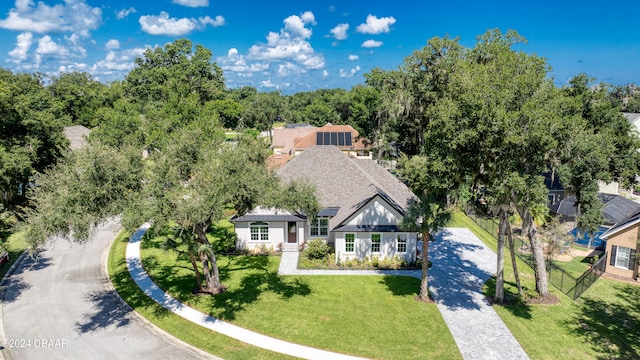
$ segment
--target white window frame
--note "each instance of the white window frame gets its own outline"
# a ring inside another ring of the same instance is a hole
[[[269,224],[265,222],[253,222],[249,224],[250,233],[250,237],[251,241],[269,241]]]
[[[370,234],[371,246],[371,252],[374,253],[380,253],[382,241],[382,234],[380,233],[372,233]],[[374,250],[374,240],[373,242],[374,236],[378,236],[378,240],[377,243],[378,249],[376,250]]]
[[[396,251],[399,253],[406,253],[407,251],[408,238],[407,234],[398,234],[396,242]],[[400,246],[402,243],[404,247],[404,251],[402,251],[400,250]]]
[[[314,221],[310,223],[310,236],[313,237],[328,237],[329,219],[328,217],[318,217]]]
[[[344,249],[345,253],[355,253],[355,234],[353,233],[346,233],[344,236],[344,241],[345,241],[344,245]],[[350,244],[348,241],[347,237],[352,237],[352,241]],[[352,246],[352,250],[351,251],[347,250],[348,245],[350,245]]]
[[[620,246],[618,246],[616,252],[615,267],[617,268],[628,269],[629,267],[629,263],[631,256],[631,251],[632,249],[626,247]],[[621,265],[620,262],[624,262],[624,265]],[[622,252],[626,252],[626,254],[622,254]]]

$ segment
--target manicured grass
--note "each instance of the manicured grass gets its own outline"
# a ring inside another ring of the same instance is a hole
[[[414,298],[419,290],[419,279],[405,277],[383,276],[278,276],[277,271],[280,258],[276,256],[217,256],[222,281],[228,288],[227,292],[214,296],[197,296],[190,294],[195,285],[191,265],[184,259],[179,259],[176,252],[161,250],[158,238],[144,241],[142,252],[144,266],[158,285],[183,301],[205,313],[255,331],[284,340],[331,351],[378,359],[403,359],[412,358],[455,359],[461,357],[453,339],[435,304],[417,302]]]
[[[531,359],[635,359],[640,358],[640,286],[601,278],[584,294],[575,302],[550,286],[551,293],[558,297],[560,303],[552,305],[528,305],[494,306],[496,311],[525,350]],[[496,240],[461,213],[455,213],[449,226],[470,228],[485,244],[495,250]],[[533,270],[519,260],[518,267],[524,285],[530,289],[534,289]],[[515,293],[513,273],[510,263],[508,250],[505,250],[505,277],[507,282],[506,291]],[[490,280],[485,288],[485,294],[492,296],[494,281]]]
[[[142,292],[132,280],[126,268],[125,252],[129,234],[122,233],[113,243],[109,256],[108,265],[110,279],[121,297],[136,311],[152,323],[176,337],[192,345],[210,353],[226,359],[292,359],[291,357],[254,347],[196,325],[166,310],[153,301]]]
[[[0,279],[2,279],[8,271],[13,264],[28,247],[22,231],[17,233],[9,234],[8,233],[0,235],[0,237],[7,239],[3,241],[9,254],[9,261],[0,267]]]
[[[559,260],[554,261],[554,264],[560,267],[571,275],[575,278],[577,278],[585,273],[589,268],[590,262],[589,264],[589,259],[582,256],[576,256],[570,262],[558,261]]]

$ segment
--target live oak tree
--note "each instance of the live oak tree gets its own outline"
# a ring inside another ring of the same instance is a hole
[[[33,208],[29,210],[26,226],[27,238],[33,247],[39,246],[55,235],[67,236],[80,241],[86,241],[97,224],[109,217],[121,215],[124,226],[130,229],[150,220],[159,231],[172,227],[178,228],[183,240],[187,241],[191,261],[197,281],[196,291],[204,293],[216,294],[226,289],[220,281],[214,248],[207,236],[207,231],[212,222],[222,218],[229,205],[242,214],[258,205],[275,205],[288,209],[313,214],[317,213],[319,207],[312,188],[297,185],[281,186],[276,176],[264,166],[264,147],[254,140],[245,139],[232,146],[224,144],[220,129],[202,124],[194,124],[176,132],[166,148],[143,161],[137,149],[125,147],[119,149],[97,143],[73,154],[58,165],[38,176],[38,185],[31,193]]]
[[[15,209],[16,205],[23,205],[25,190],[29,186],[33,174],[38,171],[42,171],[55,162],[66,150],[68,142],[64,136],[62,120],[58,117],[59,111],[55,100],[43,85],[39,76],[30,74],[14,74],[7,70],[0,69],[0,203],[4,209],[11,210]]]

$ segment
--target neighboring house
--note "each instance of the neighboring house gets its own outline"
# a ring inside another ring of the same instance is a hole
[[[635,130],[636,132],[640,133],[640,113],[626,113],[626,112],[622,114],[627,118],[627,119]]]
[[[640,209],[613,226],[600,237],[606,239],[606,252],[607,256],[605,272],[615,276],[637,280],[638,276],[639,258],[635,255],[640,253]]]
[[[353,157],[371,159],[371,147],[366,139],[361,139],[358,132],[352,127],[348,125],[332,125],[331,123],[319,128],[314,126],[301,124],[286,125],[287,127],[273,130],[273,137],[272,146],[274,153],[268,160],[270,168],[278,168],[282,166],[292,157],[298,155],[311,146],[332,146],[336,147],[346,154]]]
[[[544,174],[544,183],[547,188],[547,204],[550,205],[554,204],[564,199],[566,196],[565,190],[559,180],[558,175],[549,171]]]
[[[232,217],[238,237],[237,248],[249,249],[262,246],[278,248],[286,243],[300,245],[312,239],[322,239],[335,247],[336,260],[344,261],[348,259],[371,257],[388,258],[396,256],[410,262],[416,259],[417,233],[400,230],[399,224],[405,213],[408,201],[415,196],[403,183],[372,160],[350,157],[334,146],[311,146],[305,151],[296,156],[277,172],[283,182],[296,181],[307,181],[315,185],[322,209],[314,222],[309,222],[304,214],[292,214],[284,210],[258,208],[245,215]]]
[[[64,133],[70,144],[69,147],[72,151],[79,149],[83,147],[87,144],[86,138],[91,134],[89,129],[81,125],[75,125],[73,126],[68,126],[64,128]]]
[[[604,222],[602,225],[610,227],[626,218],[640,209],[640,203],[628,199],[622,196],[605,193],[598,193],[597,195],[603,204],[602,212],[603,211]],[[576,215],[575,198],[572,196],[555,203],[550,206],[551,213],[557,215],[561,215],[564,220],[573,221]]]

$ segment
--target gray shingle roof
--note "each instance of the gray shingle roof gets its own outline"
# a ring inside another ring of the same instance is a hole
[[[335,207],[339,209],[336,214],[330,221],[330,229],[334,229],[362,206],[375,196],[379,195],[402,213],[406,208],[409,199],[414,197],[413,193],[393,175],[372,160],[352,158],[347,156],[334,146],[312,146],[294,158],[277,172],[283,181],[300,180],[306,180],[316,185],[320,204],[325,208]]]
[[[598,193],[598,197],[603,202],[603,214],[606,224],[611,225],[615,224],[623,220],[640,209],[640,203],[627,199],[622,196],[602,193]],[[575,197],[569,197],[552,205],[551,209],[554,213],[566,216],[575,216],[576,212],[575,203]]]
[[[64,133],[69,141],[71,150],[76,150],[81,148],[85,146],[87,142],[86,139],[89,135],[91,131],[87,128],[81,125],[75,125],[73,126],[68,126],[64,128]]]

